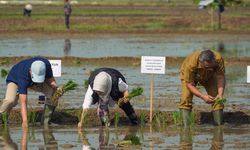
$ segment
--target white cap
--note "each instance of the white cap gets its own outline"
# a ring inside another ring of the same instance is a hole
[[[32,5],[30,4],[26,4],[25,7],[26,10],[32,10]]]
[[[45,79],[46,69],[45,63],[39,60],[38,61],[34,61],[31,65],[31,78],[33,82],[38,83],[43,83]]]
[[[105,94],[107,94],[108,89],[108,85],[110,81],[109,82],[109,77],[107,73],[105,72],[101,72],[97,75],[96,76],[94,80],[93,86],[93,90],[103,92]]]

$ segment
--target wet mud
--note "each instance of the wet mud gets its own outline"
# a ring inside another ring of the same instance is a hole
[[[57,110],[55,111],[51,120],[51,123],[55,125],[77,125],[79,119],[78,119],[80,115],[81,109],[66,109],[64,110]],[[224,112],[223,115],[223,119],[225,124],[235,125],[239,125],[250,124],[250,112],[238,111],[234,111],[236,112]],[[195,124],[200,125],[209,124],[213,125],[213,117],[212,112],[207,112],[195,110],[192,111],[194,111],[195,119]],[[168,125],[174,125],[175,121],[173,115],[176,111],[159,111],[154,110],[153,113],[153,120],[152,124],[157,126],[157,124],[156,120],[159,114],[162,114],[162,117],[160,119]],[[118,113],[119,117],[119,121],[118,125],[121,126],[131,125],[131,124],[125,113],[120,109],[118,108],[114,108],[116,109],[110,109],[110,112],[111,126],[115,126],[115,114]],[[90,109],[88,112],[88,116],[85,121],[85,127],[97,127],[101,126],[101,123],[98,117],[96,109]],[[13,110],[9,115],[9,124],[15,125],[20,124],[21,124],[21,121],[20,110]],[[138,123],[142,125],[142,122],[140,122],[141,116],[142,113],[144,116],[143,118],[145,125],[150,123],[149,118],[150,120],[150,114],[149,110],[147,110],[135,109],[136,113],[138,117]],[[40,122],[43,112],[43,110],[35,110],[36,118],[35,122],[36,126],[40,126]]]

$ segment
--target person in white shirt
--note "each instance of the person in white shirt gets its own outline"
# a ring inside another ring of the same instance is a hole
[[[137,117],[135,112],[132,106],[129,101],[126,100],[129,94],[128,91],[128,86],[123,75],[118,71],[116,69],[110,68],[99,68],[92,72],[89,78],[89,84],[85,97],[83,104],[83,110],[81,116],[81,118],[78,124],[78,128],[82,128],[83,124],[83,121],[86,116],[88,110],[92,104],[94,104],[98,103],[98,114],[100,119],[103,126],[105,125],[108,126],[110,125],[109,118],[109,106],[112,107],[117,103],[119,99],[124,99],[123,103],[120,103],[119,107],[124,111],[130,120],[132,124],[137,124]]]

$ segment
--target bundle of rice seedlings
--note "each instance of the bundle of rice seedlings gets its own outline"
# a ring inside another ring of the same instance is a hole
[[[69,80],[68,82],[61,87],[57,88],[57,89],[54,94],[53,94],[51,99],[54,105],[56,106],[58,102],[58,99],[66,92],[71,91],[69,90],[73,90],[79,85],[72,80]]]
[[[224,104],[227,100],[224,98],[220,98],[222,99],[216,99],[215,102],[217,104]]]
[[[126,98],[130,99],[134,97],[142,95],[143,91],[143,88],[141,87],[136,87],[138,88],[133,88],[131,92],[130,92],[128,97]]]

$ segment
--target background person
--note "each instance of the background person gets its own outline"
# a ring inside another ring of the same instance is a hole
[[[85,97],[83,104],[83,109],[80,121],[78,124],[78,127],[81,128],[83,124],[83,121],[86,116],[88,110],[92,104],[94,104],[98,103],[98,114],[100,119],[102,123],[102,125],[107,125],[106,123],[110,124],[109,123],[109,111],[108,107],[113,106],[117,103],[120,98],[126,98],[128,95],[128,86],[126,83],[124,76],[118,71],[112,68],[99,68],[92,72],[88,80],[89,84]],[[118,106],[124,111],[129,118],[132,124],[137,124],[137,117],[133,108],[129,101],[127,101]]]
[[[70,27],[70,17],[72,10],[71,5],[69,0],[65,0],[64,10],[65,20],[65,24],[67,29],[71,28]]]
[[[27,112],[27,100],[28,88],[45,94],[46,98],[43,118],[41,122],[43,125],[48,126],[49,121],[54,111],[55,107],[52,103],[50,99],[53,94],[57,88],[57,84],[53,76],[51,65],[47,59],[39,57],[23,60],[18,63],[12,67],[6,79],[7,87],[5,98],[2,103],[0,107],[0,114],[5,112],[9,113],[11,109],[17,105],[19,98],[21,106],[22,127],[28,127]]]
[[[215,100],[223,98],[224,91],[225,85],[225,72],[224,61],[220,54],[217,52],[209,50],[205,50],[203,51],[196,51],[186,58],[183,63],[180,70],[181,88],[181,96],[179,108],[182,115],[183,121],[184,126],[187,127],[190,122],[190,113],[192,109],[192,100],[194,95],[204,100],[207,104],[211,104],[213,113],[214,121],[216,125],[222,125],[222,116],[224,105],[222,104],[215,103]],[[196,87],[198,83],[205,87],[207,94],[203,93]]]
[[[31,4],[27,4],[27,6],[26,4],[23,10],[23,16],[27,16],[30,17],[31,15],[32,9],[32,5]]]

